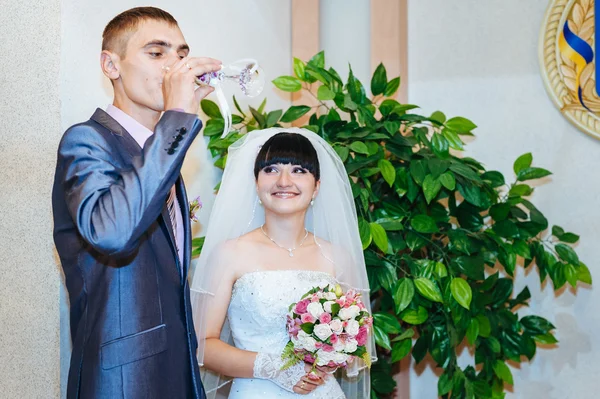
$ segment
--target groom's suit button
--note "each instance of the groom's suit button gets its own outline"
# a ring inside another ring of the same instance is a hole
[[[184,127],[180,127],[182,128],[178,129],[178,131],[181,135],[185,135],[187,133],[187,129]]]
[[[171,148],[177,148],[179,144],[179,142],[177,141],[173,141],[175,142],[171,143]]]
[[[166,152],[170,155],[174,154],[175,150],[172,148],[171,148]]]
[[[178,142],[182,140],[183,138],[184,137],[180,134],[179,134],[175,136],[174,135],[175,142]]]

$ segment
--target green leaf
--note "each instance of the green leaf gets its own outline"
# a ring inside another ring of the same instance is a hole
[[[399,322],[396,317],[386,313],[374,313],[373,315],[374,323],[384,331],[388,334],[399,334],[401,331],[401,327]]]
[[[388,250],[388,239],[387,234],[382,226],[377,223],[370,223],[371,234],[376,245],[382,252],[386,253]]]
[[[555,249],[560,258],[561,259],[568,263],[575,265],[579,265],[579,260],[578,256],[574,250],[569,246],[564,244],[556,244]]]
[[[241,109],[240,105],[239,105],[235,96],[234,94],[233,99],[234,105],[236,108],[245,119],[246,115]]]
[[[272,127],[278,122],[280,117],[281,117],[283,111],[281,110],[276,110],[268,113],[266,119],[266,126],[268,127]]]
[[[397,77],[388,82],[385,89],[384,94],[385,97],[390,97],[394,96],[400,85],[400,77]]]
[[[371,229],[369,223],[367,222],[361,217],[358,221],[359,227],[359,234],[361,239],[362,245],[364,250],[370,246],[372,239]]]
[[[523,170],[530,167],[532,163],[532,154],[530,153],[526,153],[516,158],[518,159],[514,162],[513,169],[516,175],[517,175]]]
[[[481,175],[481,179],[490,182],[493,188],[501,187],[505,184],[505,180],[503,175],[499,172],[495,171],[487,171]]]
[[[260,128],[265,128],[266,126],[266,119],[264,115],[260,112],[251,107],[249,107],[249,109],[254,118],[258,124]]]
[[[434,133],[431,140],[432,146],[434,151],[441,156],[446,157],[448,154],[449,147],[449,143],[446,137],[441,134],[438,133]]]
[[[442,124],[446,121],[446,117],[444,113],[440,111],[436,111],[431,114],[430,119],[431,119]]]
[[[479,335],[483,337],[487,338],[490,336],[491,332],[491,327],[489,319],[484,315],[480,314],[475,317],[478,321],[479,327]]]
[[[335,93],[328,87],[324,85],[320,86],[317,92],[317,98],[322,101],[333,100],[335,97]]]
[[[396,307],[396,313],[400,313],[406,309],[413,299],[415,291],[413,281],[407,278],[402,278],[398,280],[396,289],[393,296]]]
[[[552,174],[551,172],[545,169],[541,168],[530,167],[520,170],[517,176],[517,181],[524,181],[542,178]]]
[[[459,277],[454,277],[451,282],[451,287],[450,285],[452,295],[457,302],[463,307],[469,311],[472,298],[472,290],[468,282],[463,279]]]
[[[463,142],[462,141],[458,135],[453,131],[449,129],[445,129],[442,131],[442,135],[447,139],[450,148],[460,151],[464,150]]]
[[[592,283],[592,277],[589,269],[584,263],[580,262],[578,266],[576,266],[577,275],[577,279],[583,283],[591,285]]]
[[[541,335],[546,334],[555,328],[555,326],[547,320],[541,317],[532,315],[533,316],[526,316],[521,319],[520,322],[524,329],[531,335]]]
[[[293,67],[294,73],[298,79],[302,81],[306,81],[305,74],[305,70],[306,64],[301,60],[295,57],[293,59]]]
[[[381,94],[385,91],[387,84],[387,74],[384,66],[381,62],[377,67],[372,77],[371,82],[371,93],[375,96]]]
[[[414,161],[410,162],[410,170],[411,174],[415,181],[416,182],[421,186],[427,174],[427,163],[423,160],[417,160],[419,161]]]
[[[460,133],[466,133],[470,132],[477,127],[473,122],[465,118],[461,117],[455,117],[446,121],[445,125],[449,128]]]
[[[423,182],[423,190],[426,200],[428,204],[436,197],[440,190],[442,185],[438,179],[434,179],[431,175],[427,175]]]
[[[292,122],[298,119],[310,111],[311,108],[309,106],[301,105],[299,106],[291,106],[284,114],[281,118],[281,122],[283,122],[287,123]]]
[[[412,347],[412,339],[406,339],[394,344],[392,350],[391,358],[392,364],[401,360],[409,354]]]
[[[513,379],[512,374],[508,366],[501,360],[496,360],[493,365],[493,368],[495,375],[503,381],[509,384],[509,385],[513,385]]]
[[[446,371],[439,377],[437,385],[438,389],[438,395],[439,397],[443,397],[447,394],[449,393],[452,388],[453,384],[453,380],[451,379],[450,374]]]
[[[396,172],[394,167],[391,162],[386,159],[380,159],[378,162],[378,167],[384,179],[388,184],[391,188],[392,187],[395,181],[396,177]]]
[[[533,336],[533,339],[537,342],[541,344],[551,345],[554,344],[558,343],[558,340],[552,334],[548,333],[547,334],[537,335]]]
[[[396,134],[398,131],[400,127],[400,122],[398,121],[385,121],[384,123],[384,127],[389,134],[392,135]]]
[[[313,323],[304,323],[300,325],[300,327],[304,332],[308,334],[312,334],[315,326]]]
[[[344,162],[347,160],[347,159],[349,155],[349,149],[345,146],[337,145],[339,146],[335,146],[334,148],[336,152],[340,157],[343,163]]]
[[[242,123],[244,119],[241,116],[234,114],[232,116],[232,124],[237,124]]]
[[[278,88],[283,91],[290,92],[295,92],[299,91],[303,88],[299,79],[291,76],[279,76],[271,82]]]
[[[374,325],[373,328],[375,340],[376,344],[383,348],[388,350],[392,350],[389,336],[383,329],[376,325]]]
[[[443,302],[442,296],[440,291],[437,285],[433,281],[426,278],[421,277],[414,280],[415,287],[416,287],[418,292],[426,298],[431,300],[435,302]]]
[[[224,123],[223,119],[212,119],[208,120],[205,126],[203,133],[204,136],[213,136],[222,134],[224,129]]]
[[[222,119],[224,119],[223,118],[219,109],[218,105],[212,101],[207,99],[203,99],[201,102],[201,106],[202,110],[209,118]]]
[[[466,332],[466,337],[469,344],[470,345],[474,345],[476,339],[479,334],[479,323],[477,319],[473,318],[470,322]]]
[[[427,310],[423,307],[419,306],[417,310],[411,309],[407,309],[400,314],[400,318],[406,323],[414,325],[418,325],[423,323],[428,319],[428,314]]]
[[[434,233],[438,232],[438,229],[434,219],[427,215],[421,214],[416,216],[411,220],[411,224],[412,228],[416,231],[420,233]]]
[[[413,329],[411,328],[410,328],[406,330],[401,334],[392,339],[391,342],[398,342],[408,338],[412,338],[413,337],[415,333]]]
[[[364,154],[365,155],[369,155],[369,150],[365,143],[359,141],[355,141],[350,145],[350,149],[356,153]]]
[[[321,51],[315,55],[309,60],[308,64],[319,68],[324,68],[325,66],[325,58],[324,51]]]
[[[365,102],[366,96],[364,88],[361,82],[357,79],[354,76],[351,66],[349,66],[349,75],[348,79],[347,88],[352,100],[357,104],[364,104]]]
[[[509,197],[528,196],[532,194],[533,192],[533,188],[525,184],[516,184],[511,187],[509,191]]]
[[[449,190],[454,190],[456,186],[456,181],[454,175],[450,172],[444,172],[439,178],[440,183]]]

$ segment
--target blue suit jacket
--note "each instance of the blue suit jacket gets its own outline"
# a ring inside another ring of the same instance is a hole
[[[73,126],[66,131],[60,143],[53,191],[54,239],[62,264],[70,299],[70,322],[73,347],[68,380],[67,398],[204,398],[196,357],[197,342],[193,325],[187,276],[191,252],[188,202],[180,173],[184,155],[203,125],[195,115],[172,111],[166,111],[142,150],[132,137],[108,114],[98,108],[89,121]],[[183,266],[177,256],[172,229],[166,205],[166,197],[174,183],[185,224],[185,243]]]

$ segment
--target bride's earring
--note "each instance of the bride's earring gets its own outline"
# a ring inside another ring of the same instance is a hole
[[[262,206],[262,200],[261,202],[260,197],[258,200],[258,204]]]
[[[313,206],[314,206],[314,203],[315,197],[313,196],[310,202],[310,205]]]

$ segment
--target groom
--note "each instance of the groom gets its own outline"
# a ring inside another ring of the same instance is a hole
[[[205,398],[196,359],[197,342],[193,325],[187,277],[191,247],[188,203],[180,172],[184,156],[203,125],[196,115],[200,100],[213,90],[207,87],[197,89],[193,81],[196,75],[219,70],[220,62],[209,58],[190,58],[189,49],[175,19],[165,11],[150,6],[126,10],[108,23],[103,34],[101,69],[114,86],[114,102],[104,110],[97,109],[90,120],[67,129],[60,143],[53,191],[54,239],[62,264],[70,299],[70,322],[73,347],[67,389],[67,398]]]

